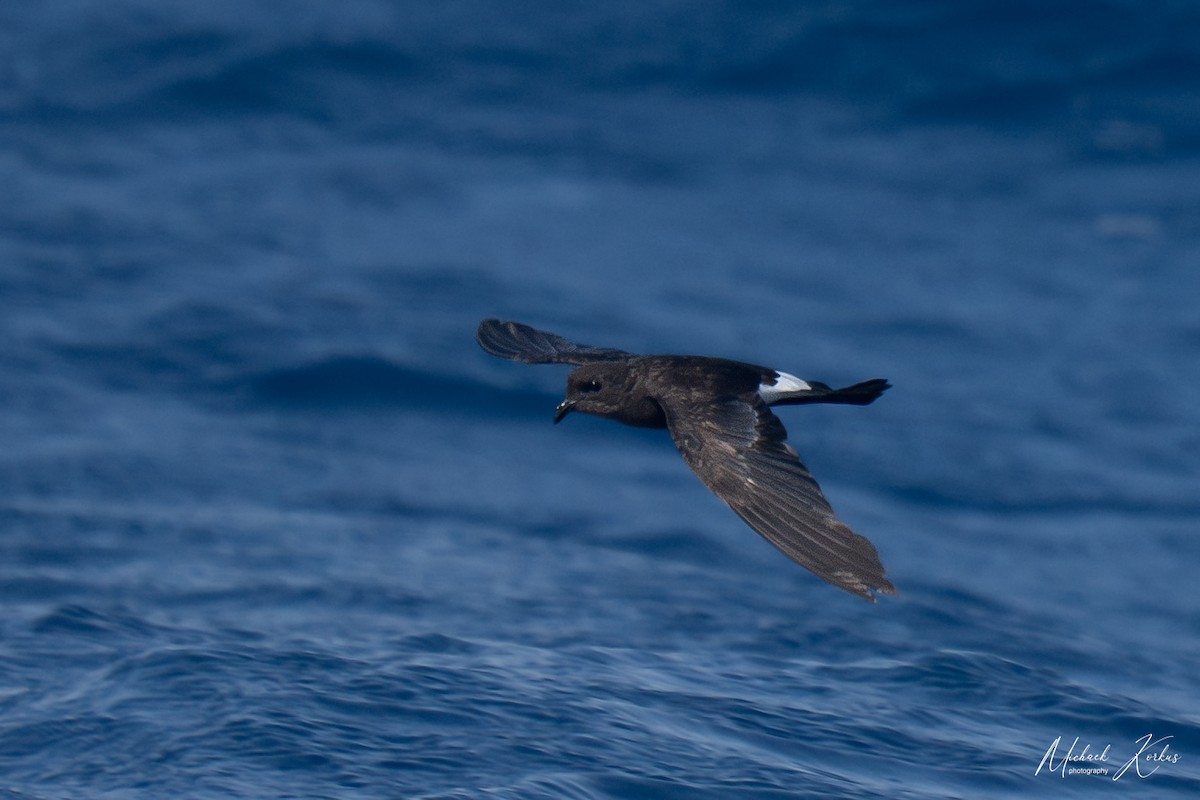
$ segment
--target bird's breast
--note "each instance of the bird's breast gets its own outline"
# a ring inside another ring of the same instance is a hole
[[[657,428],[667,428],[666,418],[661,406],[651,397],[646,396],[625,403],[614,417],[622,423],[636,427]]]

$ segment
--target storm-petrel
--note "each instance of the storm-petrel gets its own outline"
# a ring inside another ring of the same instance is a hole
[[[563,363],[577,366],[567,378],[566,396],[554,414],[555,424],[573,410],[614,419],[631,426],[667,428],[684,459],[701,481],[756,531],[792,559],[825,580],[874,602],[873,591],[890,594],[895,591],[871,542],[838,520],[815,480],[787,441],[784,426],[767,406],[818,403],[869,405],[891,386],[885,379],[873,379],[839,389],[762,366],[714,357],[671,355],[637,355],[619,350],[582,345],[520,323],[487,319],[478,324],[477,341],[490,355],[528,363]]]

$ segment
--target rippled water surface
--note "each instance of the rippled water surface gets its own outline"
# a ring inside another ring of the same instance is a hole
[[[855,798],[1194,797],[1200,789],[1200,605],[1194,584],[1200,553],[1200,269],[1200,16],[1191,3],[907,3],[500,5],[489,3],[121,3],[8,4],[0,12],[0,332],[0,798]],[[816,579],[763,543],[686,470],[666,435],[579,416],[551,425],[565,370],[489,360],[472,341],[479,318],[516,318],[582,341],[632,350],[726,355],[836,384],[886,375],[896,387],[872,407],[790,407],[779,414],[840,515],[875,542],[900,593],[873,606]]]

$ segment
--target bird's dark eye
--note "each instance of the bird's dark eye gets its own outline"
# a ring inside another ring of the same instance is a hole
[[[594,392],[599,391],[602,387],[601,383],[596,380],[590,380],[580,385],[580,390],[584,392]]]

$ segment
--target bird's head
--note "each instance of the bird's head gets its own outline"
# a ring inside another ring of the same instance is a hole
[[[573,411],[602,416],[613,416],[619,412],[628,390],[630,381],[629,369],[625,364],[595,363],[581,366],[572,371],[568,377],[565,399],[556,409],[554,420],[556,424]]]
[[[636,372],[625,362],[598,362],[581,366],[572,371],[568,377],[565,398],[555,411],[554,422],[558,423],[569,413],[575,411],[614,419],[632,425],[661,428],[666,423],[661,408],[648,396],[640,385]]]

